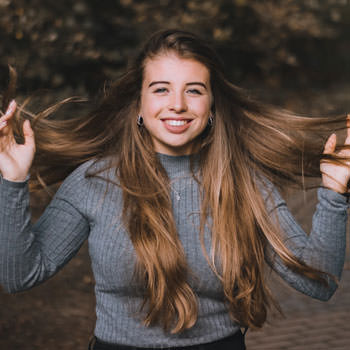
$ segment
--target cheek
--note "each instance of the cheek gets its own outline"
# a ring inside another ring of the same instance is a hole
[[[210,104],[206,102],[205,103],[201,102],[203,103],[199,103],[194,106],[197,115],[202,117],[203,118],[208,118],[211,113],[211,111]]]
[[[144,98],[141,102],[141,114],[142,114],[144,118],[154,117],[160,112],[163,107],[163,106],[160,100],[150,98],[148,97],[149,98]]]

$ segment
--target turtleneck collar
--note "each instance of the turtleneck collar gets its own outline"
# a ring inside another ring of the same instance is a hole
[[[156,153],[161,163],[168,174],[169,178],[192,175],[191,168],[191,159],[194,163],[194,170],[198,170],[199,160],[199,155],[188,155],[174,156],[160,153]]]

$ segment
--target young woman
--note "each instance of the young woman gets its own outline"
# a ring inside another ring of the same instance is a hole
[[[58,120],[45,118],[53,108],[23,123],[23,142],[17,142],[13,132],[21,129],[22,115],[15,119],[16,103],[12,102],[0,121],[0,168],[2,175],[0,190],[0,282],[9,293],[28,289],[50,278],[74,256],[87,238],[95,280],[97,322],[93,349],[183,348],[188,349],[245,349],[241,328],[263,326],[272,298],[265,281],[266,263],[294,288],[315,298],[326,301],[334,292],[344,264],[346,213],[347,203],[345,194],[350,176],[347,160],[349,156],[350,132],[343,147],[336,148],[336,135],[332,134],[323,148],[324,139],[314,136],[323,128],[345,127],[345,118],[307,118],[257,103],[247,98],[241,90],[226,80],[223,68],[213,49],[193,34],[176,30],[166,30],[152,36],[133,65],[109,90],[97,109],[87,117]],[[318,176],[322,174],[323,183],[318,192],[319,200],[310,235],[306,234],[294,220],[277,189],[300,183],[306,176]],[[30,222],[28,182],[33,190],[43,183],[50,185],[59,182],[66,178],[42,216],[33,226]]]

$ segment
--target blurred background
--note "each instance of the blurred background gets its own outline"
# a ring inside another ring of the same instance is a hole
[[[156,30],[175,27],[193,31],[212,42],[226,63],[227,74],[235,83],[258,91],[259,95],[276,100],[279,104],[287,104],[286,100],[280,97],[281,91],[292,90],[311,95],[315,90],[328,89],[340,90],[341,84],[347,84],[350,76],[350,47],[349,43],[350,27],[350,8],[348,0],[280,0],[276,1],[216,0],[160,0],[156,1],[136,0],[63,0],[59,1],[51,0],[0,0],[0,66],[1,88],[7,84],[6,78],[9,64],[15,67],[19,74],[19,93],[27,95],[40,90],[51,90],[49,95],[94,95],[103,85],[106,80],[113,80],[123,72],[129,59],[133,58],[144,40]],[[303,95],[305,101],[308,95]]]
[[[137,52],[142,42],[154,31],[166,28],[180,28],[192,31],[211,41],[226,64],[227,74],[232,82],[246,88],[258,98],[305,114],[322,115],[350,112],[350,0],[266,0],[160,0],[156,1],[136,0],[29,0],[0,0],[0,91],[4,90],[8,82],[8,64],[18,71],[18,99],[38,93],[44,100],[53,102],[66,97],[79,95],[93,99],[102,90],[105,83],[117,78]],[[0,349],[86,349],[88,340],[93,332],[94,315],[93,279],[91,274],[86,245],[63,271],[44,285],[27,292],[11,296],[0,291]],[[259,333],[248,333],[247,340],[250,349],[350,349],[346,333],[350,324],[349,273],[345,270],[343,283],[332,302],[324,305],[295,295],[284,286],[276,287],[276,292],[288,311],[286,324],[279,320]],[[291,204],[300,222],[308,229],[314,201],[312,195],[309,199],[291,198]],[[296,341],[296,334],[302,332],[304,341]],[[324,334],[333,334],[329,341]],[[307,339],[313,340],[306,344]]]

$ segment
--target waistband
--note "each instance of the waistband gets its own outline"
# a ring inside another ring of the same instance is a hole
[[[234,335],[213,342],[202,344],[192,345],[188,346],[170,347],[156,347],[148,348],[131,346],[125,345],[113,344],[105,342],[101,340],[94,336],[89,345],[89,350],[157,350],[155,349],[164,350],[245,350],[244,334],[239,329]]]

